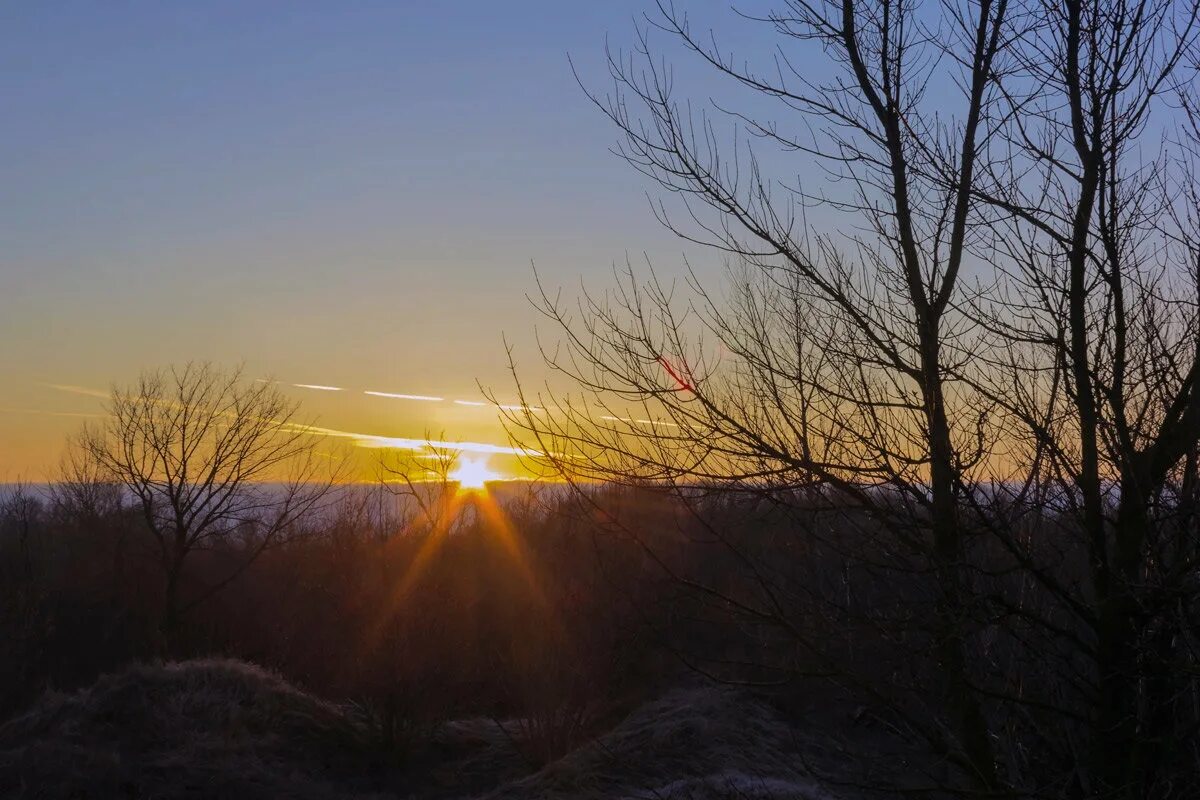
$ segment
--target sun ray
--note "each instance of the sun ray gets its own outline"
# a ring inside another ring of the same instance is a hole
[[[543,623],[557,634],[563,630],[563,620],[550,603],[536,574],[521,537],[497,499],[483,489],[464,488],[476,483],[482,485],[495,476],[482,458],[458,462],[457,468],[448,476],[453,482],[459,474],[464,478],[455,491],[450,485],[397,535],[397,543],[407,534],[422,532],[424,538],[416,552],[397,577],[384,603],[378,608],[376,616],[357,645],[365,653],[382,641],[388,627],[416,592],[421,590],[422,580],[443,548],[460,524],[481,525],[491,538],[499,543],[507,561],[507,567],[519,575],[534,603],[544,614]]]

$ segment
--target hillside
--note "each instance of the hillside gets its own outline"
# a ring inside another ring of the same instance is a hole
[[[512,782],[487,796],[487,800],[519,800],[535,797],[551,800],[604,800],[610,798],[671,798],[681,800],[770,800],[787,798],[819,800],[829,798],[797,769],[803,758],[794,751],[795,733],[767,707],[745,693],[729,689],[697,688],[676,690],[641,707],[613,729],[527,778]]]
[[[491,720],[467,720],[442,724],[418,756],[401,766],[384,766],[370,746],[367,729],[353,712],[302,692],[271,672],[233,660],[205,660],[132,668],[72,695],[49,694],[27,713],[0,726],[0,796],[19,798],[278,798],[484,798],[488,800],[626,798],[828,798],[798,771],[793,735],[769,708],[734,690],[697,688],[675,691],[642,706],[597,739],[531,775],[502,728]]]

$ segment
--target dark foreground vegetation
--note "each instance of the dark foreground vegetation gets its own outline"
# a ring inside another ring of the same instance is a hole
[[[787,506],[757,498],[615,487],[570,490],[553,484],[471,496],[447,524],[434,525],[379,487],[339,487],[321,513],[299,521],[265,550],[246,527],[205,549],[185,573],[184,597],[218,579],[252,552],[258,554],[249,570],[188,613],[168,652],[162,651],[162,581],[152,537],[136,509],[117,498],[103,511],[80,507],[63,485],[39,495],[27,488],[9,496],[0,515],[4,715],[12,718],[0,728],[0,794],[18,797],[763,797],[886,797],[901,789],[923,796],[953,796],[964,766],[923,739],[951,699],[941,675],[935,596],[924,583],[920,552],[902,552],[871,520],[810,493],[795,493]],[[971,656],[979,672],[1028,684],[1029,699],[1067,690],[1082,668],[1064,668],[1052,642],[1002,613],[972,628],[981,646]],[[1197,682],[1192,615],[1159,673],[1172,703],[1162,724],[1179,733],[1157,776],[1188,782],[1195,775]],[[975,592],[1035,613],[1048,607],[1036,587],[1012,579],[1007,555],[982,551]],[[1043,713],[1031,701],[1020,738],[1046,749],[1013,755],[1056,775],[1065,761],[1038,726]],[[1086,565],[1062,563],[1064,580]]]
[[[84,693],[47,698],[35,710],[0,729],[0,787],[8,797],[87,797],[382,798],[396,797],[583,798],[660,797],[826,797],[796,768],[795,743],[786,724],[772,709],[736,692],[698,689],[672,692],[639,708],[578,750],[540,769],[526,761],[501,722],[481,717],[434,725],[403,764],[383,759],[371,746],[369,725],[356,707],[326,703],[296,689],[276,675],[237,661],[206,660],[132,669],[103,679]]]
[[[683,574],[731,591],[744,579],[683,505],[660,493],[616,489],[588,491],[586,501],[561,486],[507,488],[494,496],[470,495],[447,525],[429,525],[419,513],[380,512],[408,506],[380,487],[339,487],[320,513],[298,521],[265,550],[251,526],[212,544],[190,564],[180,591],[185,598],[210,585],[253,551],[254,564],[217,594],[191,609],[163,652],[163,581],[152,533],[116,487],[93,486],[86,497],[108,497],[102,509],[79,506],[79,487],[58,485],[45,492],[19,487],[4,501],[0,524],[2,675],[4,725],[0,727],[0,794],[19,797],[589,797],[643,796],[650,789],[668,797],[820,797],[813,774],[842,774],[847,766],[834,741],[851,734],[861,750],[885,748],[883,724],[847,702],[787,681],[769,693],[710,688],[689,663],[757,664],[779,676],[802,664],[779,634],[757,629],[677,580]],[[750,506],[724,509],[722,524],[778,542],[785,520]]]
[[[510,715],[519,710],[547,715],[531,721],[529,759],[544,761],[558,755],[594,722],[598,701],[644,691],[664,669],[638,624],[639,606],[652,607],[629,592],[653,588],[639,556],[628,547],[606,544],[607,558],[621,560],[620,580],[595,558],[594,541],[580,525],[529,497],[503,504],[501,525],[476,511],[472,503],[496,505],[495,499],[473,498],[445,528],[400,515],[378,513],[380,500],[394,508],[396,499],[379,489],[339,487],[321,514],[297,521],[278,542],[260,552],[247,572],[190,612],[168,645],[162,639],[163,578],[154,541],[136,507],[118,501],[104,512],[85,511],[56,489],[44,500],[21,490],[6,503],[0,525],[4,571],[3,633],[5,644],[3,710],[8,716],[25,708],[44,688],[75,689],[133,661],[215,654],[234,655],[278,670],[310,691],[355,702],[376,728],[380,746],[399,752],[428,726],[456,715]],[[189,599],[221,579],[259,545],[255,531],[244,530],[199,552],[181,581],[180,594]]]

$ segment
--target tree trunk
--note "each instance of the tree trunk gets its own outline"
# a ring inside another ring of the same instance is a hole
[[[997,786],[997,777],[987,721],[970,683],[965,626],[962,618],[970,597],[966,582],[962,534],[959,525],[955,486],[956,476],[949,422],[946,414],[942,379],[938,365],[940,357],[935,323],[929,323],[922,331],[922,353],[926,415],[929,429],[933,551],[938,584],[937,630],[939,659],[946,681],[952,719],[965,756],[970,766],[972,777],[984,791],[994,791]]]
[[[166,572],[164,587],[163,611],[160,623],[158,649],[160,658],[177,657],[180,653],[180,638],[181,614],[180,591],[181,565],[177,562],[169,566]]]
[[[1139,731],[1141,672],[1139,650],[1141,608],[1135,593],[1140,582],[1141,553],[1149,523],[1145,489],[1135,466],[1129,466],[1122,482],[1120,507],[1116,517],[1110,590],[1099,606],[1098,656],[1099,668],[1099,706],[1097,710],[1097,742],[1094,749],[1095,771],[1105,790],[1115,797],[1140,797],[1149,777],[1145,769],[1156,745]]]

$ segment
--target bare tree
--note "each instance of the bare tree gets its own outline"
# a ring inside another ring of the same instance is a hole
[[[531,414],[512,421],[538,435],[543,452],[572,452],[564,468],[593,465],[593,474],[707,481],[770,492],[800,485],[826,486],[847,507],[864,508],[900,529],[908,544],[927,557],[937,578],[936,636],[951,717],[945,730],[929,730],[984,791],[999,786],[987,722],[969,686],[963,564],[964,531],[958,509],[964,471],[979,463],[981,446],[969,398],[949,411],[954,363],[970,350],[971,329],[951,313],[974,238],[969,227],[977,160],[989,144],[1011,30],[1007,1],[983,0],[932,20],[907,2],[783,3],[782,10],[759,18],[782,38],[767,70],[758,71],[722,51],[711,35],[694,32],[686,15],[663,3],[651,24],[639,30],[639,48],[633,56],[610,55],[614,93],[593,99],[623,133],[623,157],[681,200],[683,226],[662,203],[655,207],[663,223],[684,238],[734,256],[744,267],[732,307],[725,307],[696,284],[698,300],[680,316],[667,287],[628,282],[614,300],[588,300],[576,330],[565,308],[543,293],[543,311],[567,332],[570,354],[550,362],[590,392],[589,406],[634,400],[641,413],[615,408],[599,414],[564,401],[538,400],[560,412],[549,421]],[[714,110],[750,135],[723,149],[712,117],[674,99],[672,75],[650,52],[650,35],[663,33],[731,81],[775,102],[793,121],[786,125],[745,112]],[[851,189],[839,197],[769,178],[756,143],[808,157]],[[819,234],[803,223],[812,204],[851,217],[853,228],[843,235]],[[795,62],[784,46],[821,51],[830,68],[817,73]],[[697,328],[716,340],[722,363],[702,348]],[[904,514],[894,514],[897,497],[871,491],[879,484],[896,487]],[[700,319],[689,334],[688,314]]]
[[[302,516],[319,506],[337,475],[318,457],[311,434],[297,419],[298,407],[268,381],[247,382],[240,369],[225,373],[208,364],[189,363],[183,366],[145,372],[133,386],[113,389],[106,422],[84,428],[73,447],[90,459],[100,473],[124,486],[137,506],[154,542],[163,581],[163,605],[160,626],[163,648],[176,649],[180,625],[186,614],[243,573],[265,549],[280,540]],[[189,586],[187,568],[196,552],[221,547],[231,551],[237,549],[222,574]]]
[[[419,451],[398,450],[381,454],[378,465],[380,483],[397,504],[402,532],[423,535],[433,534],[440,535],[451,533],[466,522],[460,503],[455,502],[458,492],[451,472],[462,457],[461,451],[433,443],[444,441],[445,436],[433,437],[426,433],[426,447]]]
[[[62,515],[74,517],[92,523],[115,514],[124,506],[126,500],[122,486],[111,473],[107,471],[85,450],[78,447],[69,447],[60,462],[56,478],[50,488],[50,499],[52,504]]]
[[[1070,705],[1091,723],[1082,779],[1090,792],[1162,796],[1168,787],[1174,740],[1196,730],[1195,709],[1180,714],[1180,693],[1189,682],[1166,677],[1196,657],[1186,655],[1182,630],[1196,623],[1195,523],[1179,524],[1184,477],[1200,441],[1200,277],[1197,245],[1195,129],[1174,114],[1175,108],[1194,109],[1199,3],[1167,0],[1123,0],[1101,3],[1066,0],[1035,7],[1037,23],[1021,51],[1023,81],[1006,99],[1011,119],[1003,134],[1009,158],[988,164],[988,177],[981,181],[1005,274],[985,314],[1008,356],[990,376],[988,391],[1013,424],[1013,435],[1032,444],[1046,465],[1046,477],[1074,509],[1059,535],[1063,550],[1078,553],[1089,568],[1078,584],[1051,583],[1082,637],[1087,686]],[[1054,570],[1024,555],[1045,579]]]
[[[688,271],[686,287],[624,271],[616,291],[571,305],[542,287],[535,301],[563,339],[542,355],[571,388],[521,392],[528,411],[509,413],[510,429],[567,476],[671,486],[684,501],[715,492],[747,495],[790,510],[802,535],[841,557],[848,573],[887,578],[887,588],[856,600],[865,585],[847,577],[844,601],[822,595],[753,553],[756,546],[711,524],[711,504],[696,520],[750,576],[746,592],[691,580],[692,587],[747,618],[779,627],[803,646],[814,667],[902,717],[909,731],[957,769],[933,785],[963,793],[1124,797],[1180,790],[1176,777],[1200,756],[1171,743],[1196,732],[1194,678],[1196,654],[1185,630],[1196,615],[1195,527],[1181,521],[1179,499],[1194,491],[1199,412],[1193,139],[1162,134],[1162,156],[1140,161],[1137,147],[1169,95],[1188,107],[1195,57],[1195,2],[789,2],[757,18],[782,37],[763,68],[736,58],[666,2],[641,29],[634,55],[610,54],[613,91],[591,97],[621,132],[621,155],[672,197],[653,206],[662,223],[688,241],[710,247],[732,259],[733,290],[719,297]],[[904,665],[931,664],[944,691],[930,691],[923,667],[899,682],[833,655],[827,630],[815,635],[792,602],[871,629]],[[650,48],[660,35],[758,99],[741,111],[723,103],[703,112],[675,98],[673,74]],[[824,186],[792,182],[789,157],[826,171]],[[828,528],[828,515],[866,521],[854,535]],[[809,225],[813,213],[841,228]]]

